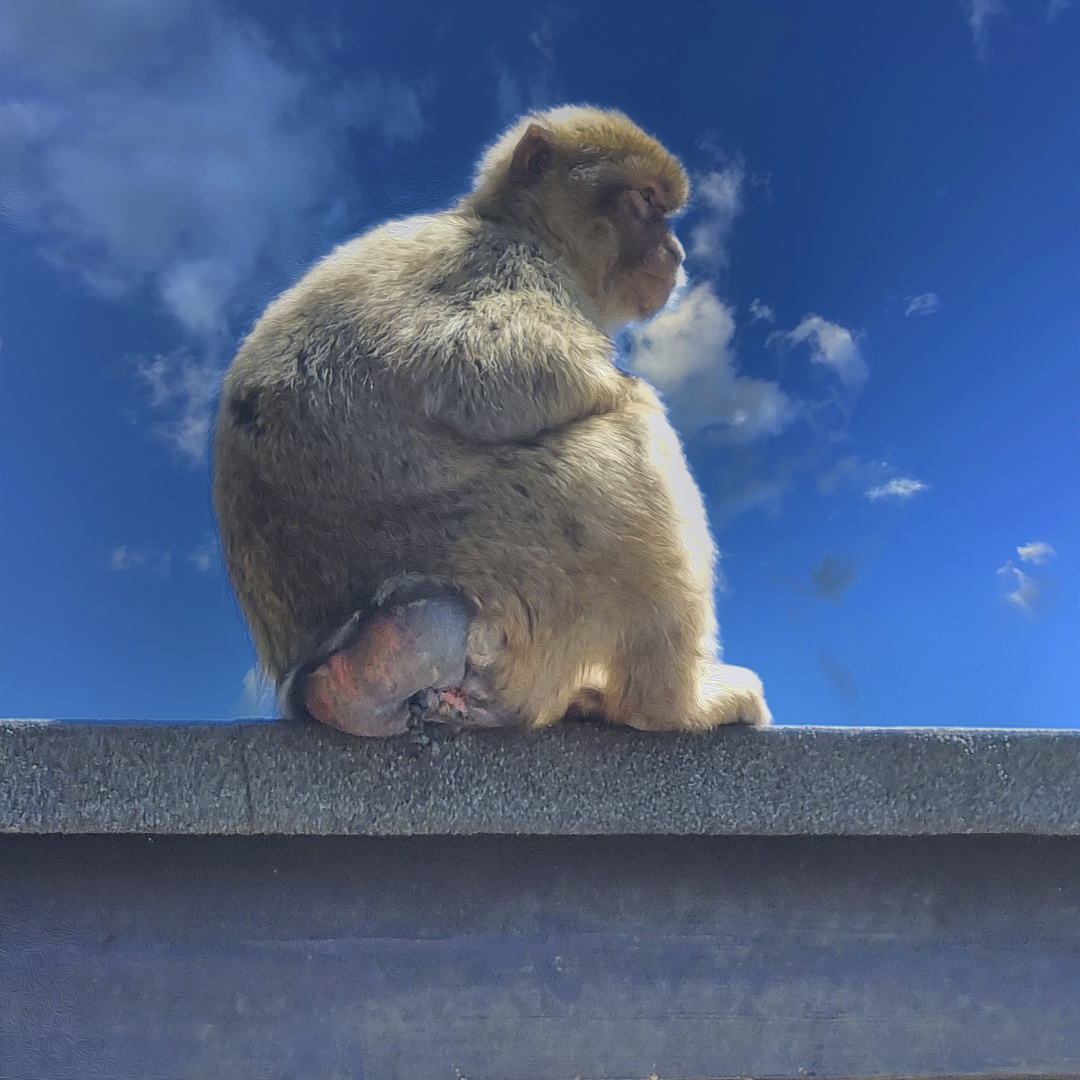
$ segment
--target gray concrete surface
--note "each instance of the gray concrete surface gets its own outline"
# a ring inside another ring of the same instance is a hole
[[[427,744],[354,738],[317,725],[276,722],[189,725],[14,722],[0,723],[0,831],[16,833],[329,834],[380,835],[469,834],[897,835],[984,834],[1080,835],[1080,733],[943,729],[726,729],[702,736],[639,733],[591,724],[567,724],[540,732],[452,732],[434,728]]]
[[[602,1080],[754,1078],[1072,1078],[1080,1077],[1080,839],[1007,836],[883,837],[198,837],[0,836],[0,1079],[7,1080]]]

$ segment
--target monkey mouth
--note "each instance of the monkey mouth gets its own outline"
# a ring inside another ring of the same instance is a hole
[[[644,277],[652,281],[669,289],[673,289],[677,281],[677,276],[676,272],[658,271],[643,269],[640,273]]]
[[[677,283],[677,275],[671,273],[648,271],[642,271],[640,276],[642,280],[638,291],[643,298],[647,298],[646,302],[654,312],[663,307],[674,290]]]

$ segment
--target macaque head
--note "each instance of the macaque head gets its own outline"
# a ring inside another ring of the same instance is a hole
[[[671,230],[670,216],[685,206],[690,190],[682,165],[658,143],[620,113],[570,107],[524,117],[482,159],[472,194],[464,202],[482,217],[527,227],[544,248],[560,257],[574,270],[602,326],[611,333],[629,322],[648,319],[663,307],[674,288],[684,251]]]

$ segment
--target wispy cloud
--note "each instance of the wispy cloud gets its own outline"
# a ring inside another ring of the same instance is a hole
[[[688,290],[674,309],[665,310],[652,322],[631,332],[630,366],[660,390],[680,429],[687,435],[709,428],[712,433],[732,441],[747,441],[781,431],[795,415],[795,406],[777,383],[738,374],[733,346],[735,319],[731,308],[718,299],[709,284],[700,284]]]
[[[989,46],[990,42],[988,24],[991,19],[1006,14],[1008,9],[1000,0],[965,0],[964,7],[967,13],[967,18],[977,59],[982,63],[988,63],[990,56]]]
[[[170,573],[172,558],[171,553],[150,547],[139,547],[122,545],[113,549],[109,556],[106,564],[109,569],[115,571],[144,571],[159,576],[166,576]]]
[[[500,123],[506,123],[529,111],[551,107],[563,97],[560,88],[555,50],[559,38],[576,16],[566,8],[555,6],[547,9],[528,34],[528,41],[533,50],[512,72],[496,47],[491,48],[491,57],[496,75],[496,101]]]
[[[874,502],[890,499],[905,503],[920,492],[928,490],[930,485],[922,481],[899,475],[897,469],[885,461],[863,461],[856,455],[846,455],[832,461],[818,476],[816,484],[818,492],[822,494],[832,494],[841,488],[861,492],[863,496]]]
[[[868,368],[859,348],[859,335],[839,325],[814,314],[809,314],[791,331],[777,331],[769,335],[768,341],[794,345],[805,343],[811,346],[811,361],[831,369],[844,385],[850,387],[860,387],[868,375]]]
[[[168,354],[159,354],[151,359],[141,358],[136,362],[136,374],[148,392],[151,409],[167,418],[153,423],[151,429],[179,458],[193,464],[203,461],[207,454],[214,407],[222,377],[221,367],[214,358],[197,358],[185,347]]]
[[[752,323],[760,321],[773,322],[776,320],[776,315],[773,309],[759,299],[755,298],[751,303],[749,309],[750,318]]]
[[[505,124],[527,111],[525,103],[525,93],[520,80],[511,73],[497,51],[493,48],[490,56],[496,73],[496,105],[500,123]]]
[[[1049,0],[1045,17],[1047,23],[1053,23],[1063,11],[1072,6],[1073,0]]]
[[[937,293],[930,292],[906,298],[905,316],[909,317],[915,315],[924,316],[936,312],[941,305]]]
[[[877,501],[885,499],[894,499],[900,502],[906,502],[920,492],[927,489],[928,485],[922,481],[911,478],[899,477],[865,491],[865,497],[873,501]]]
[[[1038,565],[1043,564],[1056,555],[1055,549],[1045,542],[1039,541],[1034,541],[1027,544],[1018,546],[1016,550],[1022,561],[1029,562]]]
[[[161,0],[151,5],[120,0],[11,0],[0,8],[0,55],[10,88],[0,103],[0,145],[15,198],[19,227],[35,236],[43,256],[96,295],[115,300],[150,291],[159,309],[174,317],[209,364],[214,364],[230,306],[267,256],[288,259],[309,233],[308,216],[337,189],[351,187],[344,165],[349,128],[377,130],[386,140],[415,140],[423,129],[418,96],[402,83],[368,75],[348,85],[330,81],[326,65],[301,67],[282,59],[258,29],[207,0]],[[180,396],[177,437],[187,455],[201,436]]]
[[[1007,585],[1013,587],[1004,596],[1005,602],[1027,615],[1035,615],[1042,596],[1041,589],[1035,580],[1009,560],[1006,564],[998,569],[997,574],[1004,579]]]
[[[693,209],[700,213],[690,230],[688,254],[692,258],[718,266],[726,266],[728,259],[727,244],[733,224],[743,207],[743,189],[746,173],[745,161],[741,154],[728,154],[708,143],[719,160],[719,168],[694,175],[692,189]]]
[[[1039,615],[1045,608],[1045,587],[1055,587],[1056,583],[1050,575],[1043,573],[1041,581],[1019,567],[1010,559],[997,572],[999,578],[1003,579],[1009,589],[1003,596],[1005,602],[1028,616]],[[1016,551],[1022,561],[1037,566],[1044,565],[1057,554],[1053,547],[1042,541],[1033,541],[1016,547]]]
[[[218,550],[216,542],[211,538],[198,545],[187,554],[186,559],[198,571],[202,573],[208,572],[217,562]]]
[[[175,560],[172,552],[152,546],[123,544],[112,549],[103,563],[107,569],[118,572],[129,571],[141,571],[164,577],[172,572]],[[217,542],[209,536],[205,541],[195,546],[183,558],[196,572],[203,573],[212,569],[217,562],[218,554]]]

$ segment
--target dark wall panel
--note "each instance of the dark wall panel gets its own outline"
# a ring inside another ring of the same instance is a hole
[[[167,1077],[188,1080],[367,1078],[371,1080],[550,1080],[664,1077],[1003,1074],[1080,1075],[1080,841],[1066,838],[440,837],[421,838],[0,836],[0,1077],[11,1078]]]

